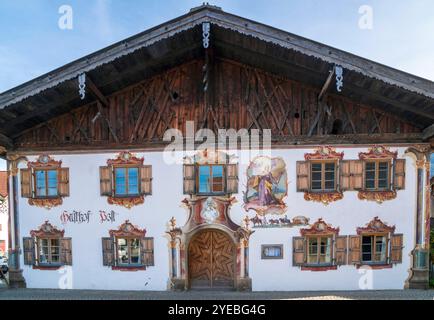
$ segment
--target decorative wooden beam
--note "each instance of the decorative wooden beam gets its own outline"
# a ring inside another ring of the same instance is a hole
[[[332,71],[331,69],[328,76],[318,96],[318,101],[322,101],[332,81],[333,77],[335,73],[335,67],[333,67]]]
[[[427,140],[433,137],[434,137],[434,124],[433,124],[427,128],[423,131],[423,140]]]
[[[13,148],[14,144],[12,139],[5,135],[1,133],[0,134],[0,146],[2,146],[6,148],[6,149]]]

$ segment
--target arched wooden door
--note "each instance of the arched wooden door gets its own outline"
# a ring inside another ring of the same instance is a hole
[[[230,237],[222,231],[216,230],[204,230],[195,235],[191,241],[189,246],[188,253],[189,281],[191,289],[230,289],[234,287],[235,281],[236,253],[235,245]]]

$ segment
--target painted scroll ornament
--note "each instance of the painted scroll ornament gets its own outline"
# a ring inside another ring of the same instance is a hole
[[[244,208],[246,211],[253,210],[260,216],[264,216],[268,214],[282,215],[286,210],[286,206],[283,200],[287,195],[287,190],[288,186],[286,166],[284,160],[280,158],[271,158],[262,156],[254,159],[250,164],[247,170],[247,189],[244,193]]]

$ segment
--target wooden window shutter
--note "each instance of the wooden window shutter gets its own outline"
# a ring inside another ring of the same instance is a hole
[[[342,161],[340,161],[340,180],[339,178],[340,184],[340,190],[343,191],[350,190],[350,178],[351,174],[350,169],[350,161],[346,160]]]
[[[363,187],[363,170],[364,166],[362,160],[345,160],[340,162],[340,191],[348,191],[361,190]]]
[[[394,264],[402,263],[402,259],[403,239],[403,234],[393,234],[391,237],[391,245],[390,262]]]
[[[61,240],[60,238],[61,256],[61,263],[64,265],[72,266],[72,239],[70,238],[62,238]]]
[[[35,239],[31,237],[27,237],[23,238],[23,249],[24,261],[24,265],[34,265],[36,261],[35,260]]]
[[[335,240],[335,264],[338,265],[346,265],[347,263],[347,245],[348,237],[346,236],[337,236]]]
[[[226,168],[226,173],[227,171],[226,178],[226,192],[229,194],[234,194],[238,193],[238,164],[228,164]]]
[[[113,194],[112,181],[112,168],[110,167],[100,167],[100,194],[103,196],[112,196]]]
[[[24,198],[32,198],[32,174],[31,169],[22,169],[20,170],[21,182],[21,196]]]
[[[297,192],[308,192],[310,187],[309,174],[309,162],[307,161],[298,161],[296,165],[297,178],[297,182],[296,184],[297,188]]]
[[[147,166],[142,166],[140,169],[140,190],[142,195],[151,195],[152,193],[152,166],[150,165],[145,165]]]
[[[348,263],[358,265],[356,264],[361,264],[361,237],[359,236],[350,236],[349,239],[349,254]]]
[[[293,266],[303,266],[305,263],[306,258],[305,260],[306,255],[305,253],[306,249],[305,246],[305,242],[306,242],[304,237],[293,237]]]
[[[114,240],[111,236],[110,238],[102,238],[102,246],[103,262],[103,266],[114,266],[115,264],[114,245]]]
[[[58,188],[59,196],[63,197],[67,197],[70,195],[69,178],[69,168],[59,168],[58,173],[59,173]]]
[[[141,247],[142,253],[141,251],[142,259],[142,264],[145,266],[154,266],[154,239],[152,238],[143,238],[141,241]]]
[[[183,193],[191,195],[191,194],[195,194],[196,190],[196,182],[195,169],[195,165],[187,164],[183,166]]]
[[[393,164],[393,188],[396,190],[401,190],[405,189],[405,170],[406,160],[404,159],[396,159]]]

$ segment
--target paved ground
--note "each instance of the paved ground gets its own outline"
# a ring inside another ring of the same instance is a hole
[[[256,292],[250,293],[228,292],[200,292],[196,291],[186,292],[166,292],[154,291],[150,292],[140,291],[110,291],[88,290],[63,290],[41,289],[5,289],[0,288],[0,300],[97,300],[355,300],[434,300],[434,290],[404,290],[382,291],[360,291],[338,292]]]

